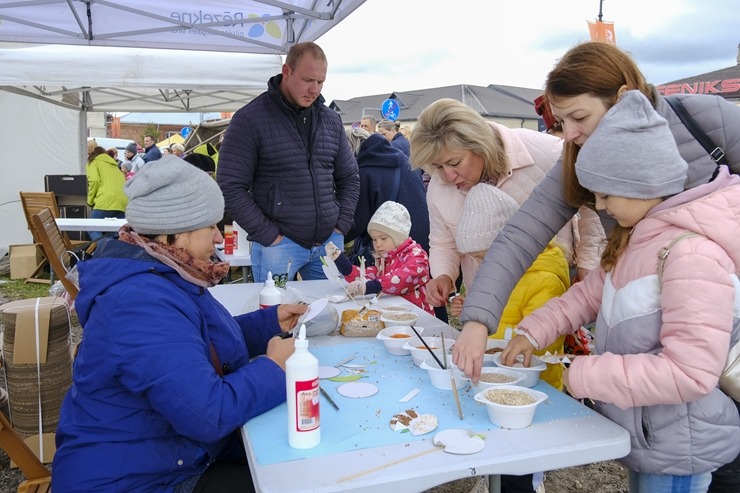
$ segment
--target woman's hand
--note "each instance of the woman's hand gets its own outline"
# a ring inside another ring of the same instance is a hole
[[[432,306],[436,307],[443,306],[447,303],[449,295],[454,291],[454,283],[450,277],[446,275],[442,275],[429,281],[426,285],[426,292],[427,300]]]
[[[457,338],[453,346],[452,356],[454,364],[464,373],[467,378],[470,378],[473,384],[477,384],[479,380],[483,359],[487,344],[488,330],[485,325],[477,322],[468,322],[464,324],[462,331]]]
[[[458,295],[453,298],[450,302],[450,314],[455,317],[459,317],[462,311],[465,298],[464,296]]]
[[[295,327],[301,315],[308,310],[308,305],[302,304],[281,304],[278,306],[277,313],[278,321],[282,332],[286,332],[289,331]]]
[[[501,356],[501,361],[504,365],[513,366],[516,361],[516,357],[520,354],[524,354],[524,359],[523,363],[525,367],[529,367],[531,362],[531,357],[535,348],[526,336],[521,335],[517,335],[508,343]]]
[[[280,366],[285,371],[285,363],[289,357],[294,353],[294,338],[281,339],[280,337],[275,336],[268,341],[266,353],[266,357],[270,359]]]

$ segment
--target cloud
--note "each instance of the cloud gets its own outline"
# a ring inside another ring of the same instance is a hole
[[[367,0],[363,5],[318,41],[329,57],[329,72],[323,93],[328,100],[460,84],[484,85],[497,84],[541,88],[550,69],[569,48],[588,39],[587,20],[596,20],[599,4],[594,0],[570,0],[563,2],[540,0],[519,0],[513,2],[470,0],[456,0],[440,8],[431,9],[429,0]],[[727,67],[736,64],[739,37],[740,13],[735,0],[673,0],[669,3],[644,0],[605,0],[603,4],[604,20],[615,22],[618,46],[633,55],[650,82],[662,83]]]

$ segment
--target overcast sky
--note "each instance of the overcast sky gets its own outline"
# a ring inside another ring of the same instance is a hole
[[[589,39],[587,20],[595,20],[599,12],[599,0],[453,0],[444,2],[435,0],[367,0],[357,10],[318,40],[329,60],[329,70],[323,93],[327,101],[362,96],[461,84],[481,85],[496,84],[542,89],[547,74],[559,57],[575,44]],[[631,53],[650,82],[659,84],[735,65],[740,41],[740,2],[736,0],[603,0],[603,21],[614,21],[618,46]]]

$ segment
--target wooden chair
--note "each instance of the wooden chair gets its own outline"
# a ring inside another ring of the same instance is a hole
[[[20,469],[26,479],[18,487],[18,493],[51,493],[51,474],[48,468],[40,461],[14,429],[2,412],[0,412],[0,446]]]
[[[20,191],[20,198],[27,224],[36,245],[41,246],[38,234],[32,220],[33,215],[38,213],[47,208],[52,211],[53,217],[57,217],[59,212],[58,204],[54,192],[28,192]],[[47,283],[51,281],[37,278],[42,269],[48,264],[48,260],[45,256],[32,274],[26,282],[38,282]],[[81,241],[70,241],[66,233],[62,233],[68,242],[74,246],[85,243]]]
[[[40,243],[53,272],[59,279],[69,295],[72,302],[78,294],[78,289],[73,282],[67,279],[66,275],[71,266],[70,264],[71,256],[63,253],[73,250],[74,247],[67,236],[62,234],[58,227],[54,216],[49,208],[46,208],[32,216],[32,220]]]

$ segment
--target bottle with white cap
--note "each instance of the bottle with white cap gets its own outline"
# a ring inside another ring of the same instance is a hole
[[[301,324],[297,337],[294,338],[295,352],[286,360],[286,386],[288,417],[288,440],[291,447],[299,449],[308,449],[320,444],[320,418],[319,405],[320,399],[319,376],[319,360],[308,351],[308,341],[305,334],[306,330],[305,325]]]
[[[272,276],[272,272],[268,272],[268,276],[262,289],[259,294],[259,302],[260,308],[264,308],[282,303],[282,293],[275,285],[275,281]]]

